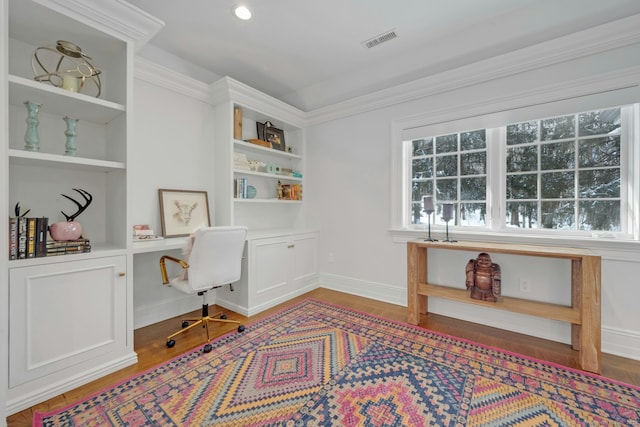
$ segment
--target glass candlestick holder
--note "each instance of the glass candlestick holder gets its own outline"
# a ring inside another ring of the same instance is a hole
[[[433,239],[431,236],[430,223],[431,225],[431,216],[434,212],[435,210],[433,202],[433,197],[431,196],[424,196],[423,199],[423,204],[424,208],[423,211],[427,214],[428,218],[428,235],[427,239],[424,240],[433,242],[438,241],[437,239]]]
[[[443,205],[443,212],[442,219],[445,221],[446,225],[446,232],[444,242],[456,242],[456,240],[451,239],[449,236],[448,224],[451,219],[453,219],[453,204],[447,203]]]

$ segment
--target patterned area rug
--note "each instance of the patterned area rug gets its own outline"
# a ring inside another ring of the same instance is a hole
[[[212,353],[191,352],[59,411],[35,415],[35,425],[56,426],[403,426],[640,426],[640,388],[436,333],[424,329],[312,300],[307,300],[247,327],[244,333],[232,333],[214,341]]]

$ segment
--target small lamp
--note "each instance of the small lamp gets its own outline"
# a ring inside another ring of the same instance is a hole
[[[431,221],[431,216],[432,214],[435,210],[434,206],[433,197],[431,196],[424,196],[423,199],[423,207],[424,212],[426,212],[428,216],[428,238],[424,240],[433,242],[438,240],[432,238],[431,235],[430,225]]]
[[[446,223],[446,238],[443,240],[446,242],[456,242],[456,240],[453,240],[449,238],[448,229],[448,223],[452,218],[453,220],[453,209],[454,205],[451,203],[444,203],[443,206],[443,211],[442,218]]]

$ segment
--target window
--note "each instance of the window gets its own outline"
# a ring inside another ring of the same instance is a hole
[[[624,130],[631,128],[633,107],[618,107],[507,124],[499,127],[424,137],[405,142],[410,150],[410,224],[426,224],[428,219],[422,205],[422,196],[432,195],[438,203],[431,222],[444,224],[441,218],[442,203],[455,203],[455,226],[491,228],[497,230],[520,229],[577,232],[625,232],[624,191],[628,184],[626,171],[629,133]]]
[[[485,130],[471,131],[434,137],[412,141],[412,223],[419,224],[427,222],[426,214],[423,210],[422,199],[423,195],[434,195],[436,200],[443,202],[453,202],[457,218],[455,223],[465,225],[484,225],[486,213],[486,197],[487,147]],[[436,223],[440,222],[441,205],[438,205],[434,218]]]
[[[513,227],[595,231],[621,231],[621,211],[620,207],[621,187],[621,108],[611,109],[509,125],[506,126],[506,227]]]

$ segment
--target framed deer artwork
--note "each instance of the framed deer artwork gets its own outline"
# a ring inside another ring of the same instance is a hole
[[[201,227],[210,227],[210,221],[207,191],[201,191],[180,190],[164,189],[158,189],[162,231],[162,235],[166,238],[186,236],[190,235],[197,229]]]

